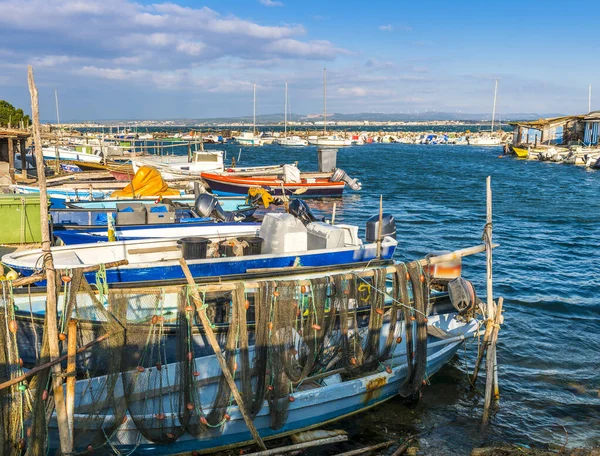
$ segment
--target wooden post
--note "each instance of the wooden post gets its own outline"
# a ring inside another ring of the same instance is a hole
[[[336,210],[336,204],[335,202],[333,203],[332,214],[331,225],[333,226],[335,224]]]
[[[382,238],[381,240],[382,230],[383,210],[382,195],[380,195],[380,200],[379,217],[377,239],[377,250],[376,254],[377,258],[381,258],[382,248]]]
[[[67,336],[68,344],[67,355],[68,353],[67,365],[66,396],[66,407],[70,433],[73,440],[74,436],[74,415],[75,393],[76,371],[77,333],[77,319],[70,319],[68,325],[68,332]],[[68,319],[71,316],[67,316]]]
[[[491,176],[488,176],[486,180],[486,223],[484,235],[486,247],[487,277],[487,304],[486,308],[488,321],[490,322],[493,317],[493,293],[492,270],[492,199],[491,180]]]
[[[33,132],[35,144],[35,151],[40,199],[40,205],[42,248],[47,283],[46,312],[50,359],[54,360],[60,356],[58,333],[57,310],[57,294],[56,277],[51,250],[48,210],[48,198],[46,190],[46,186],[41,139],[39,114],[38,93],[35,83],[32,66],[28,65],[28,82],[31,99],[33,124]],[[72,439],[69,431],[63,389],[62,370],[59,363],[52,366],[52,382],[59,434],[60,445],[62,453],[68,454],[72,453]]]
[[[192,159],[191,144],[189,141],[187,146],[188,148],[188,162],[190,162],[191,164]]]
[[[55,173],[58,174],[59,174],[60,170],[60,160],[58,148],[58,143],[55,143]]]
[[[486,383],[483,418],[482,419],[484,425],[487,425],[489,418],[489,410],[491,405],[493,392],[494,380],[494,372],[496,368],[494,361],[496,353],[496,346],[500,325],[503,303],[503,299],[501,296],[498,301],[498,305],[496,310],[495,321],[491,337],[490,345],[487,352],[486,363]]]
[[[15,173],[14,164],[15,160],[14,153],[15,153],[14,144],[13,138],[8,138],[8,147],[9,169],[9,174],[11,182],[11,184],[15,184]]]
[[[180,264],[191,290],[193,298],[198,306],[197,313],[201,321],[205,331],[206,336],[212,348],[219,363],[223,373],[245,422],[257,444],[264,450],[267,449],[263,441],[255,427],[245,408],[244,403],[218,343],[206,314],[200,307],[203,305],[197,288],[190,270],[184,258],[180,258]]]
[[[23,179],[27,179],[27,173],[26,152],[26,141],[25,139],[21,139],[19,148],[21,157],[21,176]]]

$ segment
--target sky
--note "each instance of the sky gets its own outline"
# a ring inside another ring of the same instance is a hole
[[[290,108],[294,113],[315,114],[323,111],[323,68],[327,68],[327,112],[352,113],[368,112],[399,113],[433,111],[491,113],[495,79],[499,80],[497,113],[587,113],[589,84],[593,85],[592,109],[600,109],[600,1],[592,0],[574,2],[526,0],[496,2],[462,1],[344,0],[193,0],[147,1],[115,0],[0,0],[0,97],[27,111],[31,110],[27,82],[27,65],[32,64],[39,92],[41,119],[56,120],[54,90],[58,93],[61,120],[201,118],[252,115],[253,83],[257,84],[257,114],[283,113],[285,81],[289,83]]]

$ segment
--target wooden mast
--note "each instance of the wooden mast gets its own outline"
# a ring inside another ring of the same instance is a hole
[[[28,69],[28,82],[31,99],[34,138],[40,200],[41,231],[42,237],[42,248],[47,284],[46,307],[46,314],[49,345],[50,361],[60,357],[57,315],[57,293],[56,276],[51,249],[48,209],[48,198],[47,194],[40,128],[38,93],[34,80],[33,69],[29,64]],[[62,371],[60,364],[54,364],[52,368],[52,382],[61,450],[62,454],[70,454],[72,450],[72,436],[69,430],[63,386]]]
[[[328,135],[327,134],[326,124],[327,120],[327,113],[326,94],[326,69],[325,67],[323,72],[324,84],[324,136]]]

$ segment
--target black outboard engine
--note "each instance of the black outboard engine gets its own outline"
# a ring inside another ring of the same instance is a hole
[[[307,225],[312,222],[321,222],[325,219],[316,217],[312,212],[310,208],[306,202],[300,199],[293,199],[289,204],[289,213],[300,220],[301,220],[304,225]]]
[[[209,217],[219,221],[228,222],[244,220],[245,216],[236,212],[224,211],[221,206],[216,197],[210,194],[199,194],[195,201],[194,206],[196,212],[199,217]]]
[[[474,309],[477,303],[477,295],[473,284],[469,281],[461,277],[459,277],[452,280],[448,283],[448,292],[450,300],[455,309],[461,314],[464,314]]]
[[[382,213],[382,218],[381,241],[386,236],[396,239],[396,228],[395,219],[393,215],[386,213]],[[379,215],[375,215],[367,221],[366,230],[366,241],[369,243],[377,242],[379,233]]]

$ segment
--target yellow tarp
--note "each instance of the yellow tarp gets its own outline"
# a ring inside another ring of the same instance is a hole
[[[128,197],[157,196],[171,196],[180,195],[180,191],[168,187],[167,183],[163,180],[159,171],[154,168],[147,166],[142,166],[137,171],[130,184],[126,186],[123,190],[118,190],[112,193],[111,197],[119,198]]]

